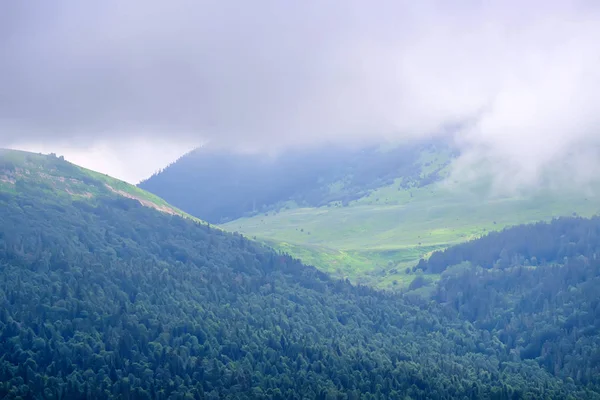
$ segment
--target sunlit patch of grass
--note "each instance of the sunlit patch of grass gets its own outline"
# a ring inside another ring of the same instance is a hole
[[[400,287],[409,283],[414,277],[414,273],[405,274],[406,267],[413,267],[421,257],[428,257],[432,251],[477,238],[491,231],[518,224],[549,220],[555,217],[573,215],[590,216],[600,213],[600,196],[596,194],[584,197],[572,192],[540,194],[534,197],[488,197],[485,193],[476,191],[460,191],[447,188],[440,183],[420,188],[398,190],[394,185],[376,190],[369,196],[344,207],[300,208],[236,220],[224,225],[224,229],[243,233],[267,241],[310,264],[337,276],[346,277],[355,282],[365,283],[380,287]],[[379,196],[380,201],[370,203],[374,196]],[[387,203],[382,203],[383,195],[387,194]]]

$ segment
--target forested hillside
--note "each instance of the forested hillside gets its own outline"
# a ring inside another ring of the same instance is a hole
[[[600,261],[589,260],[582,256],[568,259],[567,263],[535,267],[516,266],[502,270],[471,267],[446,272],[433,291],[433,298],[479,329],[489,333],[501,341],[508,355],[505,361],[512,365],[532,361],[556,376],[579,385],[591,384],[597,387],[600,376],[600,296],[598,292],[600,285]]]
[[[542,222],[507,228],[499,232],[492,232],[481,238],[451,247],[442,251],[435,251],[427,260],[421,259],[417,268],[434,273],[440,273],[448,267],[467,261],[474,265],[480,266],[484,268],[497,268],[501,269],[513,266],[529,266],[546,265],[550,263],[563,263],[566,259],[577,256],[582,256],[589,260],[594,260],[600,256],[600,217],[596,216],[590,219],[565,217],[555,219],[551,223]]]
[[[385,293],[339,281],[286,256],[260,246],[239,235],[235,235],[142,205],[138,200],[105,195],[91,199],[50,194],[56,189],[40,188],[32,181],[2,191],[0,202],[0,398],[65,399],[123,399],[282,398],[355,399],[537,398],[541,399],[600,398],[595,358],[588,358],[598,336],[587,327],[591,316],[577,319],[568,326],[587,326],[585,331],[557,333],[551,338],[568,343],[585,337],[589,345],[579,347],[588,366],[579,377],[563,352],[563,363],[549,364],[530,359],[536,354],[536,343],[545,337],[522,335],[507,343],[507,328],[486,326],[486,320],[452,307],[477,307],[479,298],[452,302],[451,282],[446,281],[446,300],[432,293],[437,302]],[[570,301],[589,301],[589,305],[573,303],[573,310],[588,310],[592,296],[588,290],[585,297],[569,297]],[[595,278],[597,266],[577,282]],[[545,288],[548,293],[562,293],[562,285]]]
[[[533,360],[556,376],[584,385],[590,383],[598,384],[600,375],[600,259],[600,217],[591,219],[575,218],[562,218],[549,223],[541,223],[515,227],[433,254],[428,262],[421,262],[418,268],[430,268],[444,271],[440,280],[435,286],[418,289],[463,319],[473,323],[476,328],[489,332],[501,341],[509,355],[510,362]],[[427,285],[424,279],[420,284]]]
[[[387,147],[373,146],[357,148],[334,146],[289,150],[275,156],[251,153],[245,154],[222,149],[214,149],[209,146],[195,150],[141,183],[139,187],[161,196],[169,202],[197,217],[212,223],[222,223],[239,218],[289,207],[318,207],[337,202],[342,205],[366,196],[374,189],[391,184],[398,178],[402,178],[402,187],[424,186],[439,179],[438,173],[448,162],[452,151],[447,144],[440,142],[418,142],[404,145]],[[423,157],[430,153],[439,153],[444,156],[439,160],[433,161]]]

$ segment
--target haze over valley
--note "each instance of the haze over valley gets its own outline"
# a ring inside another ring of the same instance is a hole
[[[59,0],[50,3],[2,2],[0,10],[0,399],[158,399],[162,400],[217,399],[600,399],[600,43],[600,5],[590,1],[375,1],[252,2],[199,0],[86,2]]]

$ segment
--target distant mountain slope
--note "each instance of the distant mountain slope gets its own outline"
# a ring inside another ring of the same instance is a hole
[[[207,147],[191,152],[160,172],[140,183],[139,187],[154,193],[193,215],[213,223],[220,223],[259,213],[299,206],[306,207],[319,207],[335,202],[346,204],[367,195],[373,190],[391,183],[399,177],[403,178],[402,187],[421,186],[439,179],[438,173],[449,161],[453,151],[446,144],[439,142],[419,142],[401,146],[374,146],[365,148],[325,147],[291,150],[273,157],[262,154],[241,154]]]
[[[495,331],[483,330],[440,305],[408,302],[397,296],[336,280],[285,255],[279,255],[248,240],[142,204],[139,200],[119,196],[92,178],[89,189],[72,181],[84,193],[98,189],[91,202],[87,195],[72,195],[56,182],[86,178],[52,157],[32,156],[27,160],[29,174],[10,164],[3,170],[16,172],[0,190],[0,398],[63,399],[138,399],[237,398],[241,399],[362,398],[416,399],[473,398],[530,398],[534,399],[599,398],[596,381],[568,380],[534,362],[515,361]]]

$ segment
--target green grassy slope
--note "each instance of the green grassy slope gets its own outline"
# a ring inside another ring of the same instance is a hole
[[[103,174],[74,165],[55,155],[45,155],[16,150],[0,149],[0,191],[15,192],[19,190],[19,186],[34,183],[37,188],[59,196],[70,197],[93,202],[99,196],[125,197],[139,201],[143,205],[170,214],[179,215],[200,222],[200,220],[170,205],[162,199],[135,186]]]
[[[379,189],[345,207],[339,206],[293,209],[236,220],[222,226],[226,230],[237,231],[267,241],[275,247],[333,274],[346,277],[353,281],[389,288],[406,286],[414,277],[413,271],[406,273],[406,268],[414,266],[418,260],[435,250],[478,237],[492,230],[498,230],[511,225],[550,219],[554,217],[573,215],[592,216],[600,211],[600,195],[583,196],[578,193],[541,193],[528,197],[502,197],[490,198],[480,190],[460,190],[447,187],[441,182],[419,188],[404,189],[399,187],[400,179],[393,184]]]

